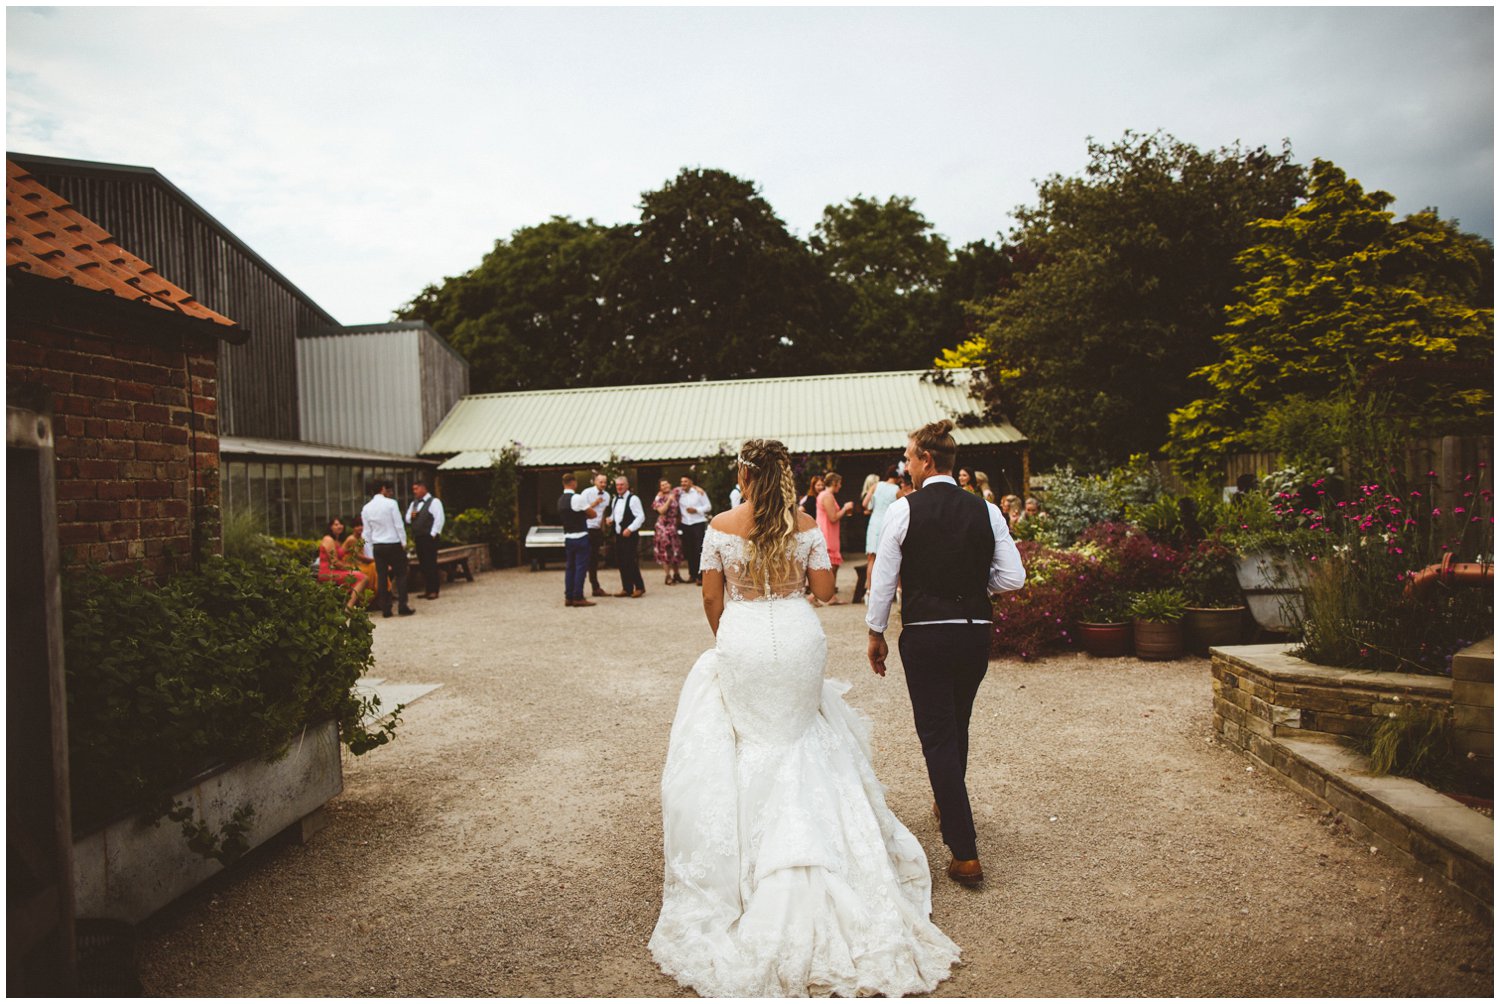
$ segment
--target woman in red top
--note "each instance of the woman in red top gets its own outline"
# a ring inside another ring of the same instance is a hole
[[[346,609],[352,609],[366,582],[366,576],[354,566],[355,559],[347,554],[339,542],[339,536],[344,533],[345,526],[337,516],[328,521],[325,535],[319,546],[319,581],[335,582],[349,586],[350,593]]]

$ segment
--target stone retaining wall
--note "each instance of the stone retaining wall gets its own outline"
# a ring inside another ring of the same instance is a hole
[[[1467,770],[1476,781],[1488,781],[1493,784],[1493,638],[1467,648],[1455,656],[1452,663],[1453,681],[1453,703],[1456,745],[1460,754],[1464,756]]]
[[[1425,705],[1444,709],[1453,699],[1453,681],[1442,677],[1341,669],[1314,665],[1290,655],[1284,643],[1214,648],[1212,664],[1215,732],[1238,748],[1249,749],[1249,737],[1300,736],[1308,739],[1366,736],[1375,720],[1405,705]]]
[[[1365,732],[1375,718],[1406,704],[1446,705],[1454,696],[1454,682],[1444,678],[1343,670],[1312,665],[1289,655],[1285,645],[1255,645],[1211,649],[1215,731],[1225,742],[1244,752],[1250,760],[1316,805],[1336,815],[1356,839],[1448,885],[1467,909],[1488,919],[1493,917],[1493,820],[1411,779],[1370,774],[1366,758],[1338,741]]]

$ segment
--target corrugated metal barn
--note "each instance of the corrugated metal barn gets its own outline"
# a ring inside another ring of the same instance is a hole
[[[925,370],[485,394],[463,397],[419,452],[442,460],[438,469],[445,500],[454,509],[481,504],[494,452],[514,442],[521,443],[520,530],[557,521],[550,511],[562,471],[589,474],[614,455],[643,495],[661,477],[676,479],[696,462],[753,437],[779,438],[810,470],[832,465],[845,477],[840,498],[856,501],[864,478],[899,460],[911,430],[945,417],[955,420],[960,464],[986,471],[995,493],[1023,493],[1029,473],[1027,439],[1009,422],[984,420],[971,390],[975,374],[959,369],[937,377]],[[715,498],[715,509],[723,509],[729,500]]]

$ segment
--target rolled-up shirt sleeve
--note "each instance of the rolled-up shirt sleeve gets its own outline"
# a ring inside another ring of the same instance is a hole
[[[867,608],[866,625],[872,632],[883,633],[887,627],[902,564],[902,549],[910,520],[910,506],[904,497],[893,501],[887,510],[877,546],[866,602]]]
[[[1017,590],[1025,586],[1026,574],[1016,545],[1010,534],[1006,519],[995,504],[987,502],[994,542],[994,550],[990,566],[988,588],[991,594]]]

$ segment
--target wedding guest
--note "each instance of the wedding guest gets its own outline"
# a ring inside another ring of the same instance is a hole
[[[707,494],[698,487],[691,475],[683,475],[680,483],[681,489],[679,498],[680,520],[682,535],[682,548],[685,554],[691,579],[695,584],[702,585],[700,562],[704,536],[712,506]]]
[[[410,527],[425,588],[422,599],[439,599],[438,539],[445,522],[444,511],[441,501],[429,492],[425,481],[417,480],[412,483],[413,500],[406,511],[405,520]]]
[[[563,491],[557,502],[557,513],[564,530],[565,564],[565,607],[588,607],[596,605],[583,596],[588,561],[589,540],[587,526],[589,508],[583,496],[576,492],[577,476],[570,472],[562,476]]]
[[[989,479],[986,473],[982,471],[974,471],[974,482],[978,489],[978,493],[987,501],[991,502],[995,502],[995,496],[990,486]]]
[[[979,491],[971,471],[967,468],[959,468],[957,475],[957,482],[959,487],[972,494],[978,494]]]
[[[812,518],[816,518],[817,508],[817,499],[824,487],[823,479],[819,475],[814,475],[810,478],[808,488],[806,493],[799,502],[800,507]]]
[[[638,533],[644,523],[644,510],[639,497],[631,492],[628,478],[620,474],[615,481],[616,496],[612,503],[611,524],[614,528],[616,558],[621,577],[621,590],[613,595],[617,597],[639,598],[645,594],[644,583],[639,566]]]
[[[862,602],[877,551],[877,546],[887,510],[900,494],[901,478],[896,465],[889,465],[884,473],[884,478],[868,492],[870,516],[866,531],[866,562],[857,586],[853,600],[856,604]]]
[[[1039,517],[1045,518],[1048,514],[1041,510],[1039,501],[1034,497],[1028,497],[1025,501],[1023,511],[1020,518],[1021,520]]]
[[[737,483],[731,490],[730,495],[730,508],[732,509],[738,506],[742,501],[742,493]]]
[[[588,512],[586,523],[590,545],[588,575],[593,597],[602,597],[608,595],[598,579],[598,568],[604,554],[607,538],[604,525],[608,523],[607,513],[610,507],[610,496],[608,486],[608,477],[602,473],[596,473],[593,478],[592,485],[581,493]]]
[[[680,505],[681,488],[673,488],[669,479],[662,478],[659,483],[659,492],[653,503],[653,508],[658,514],[654,529],[654,558],[664,571],[666,586],[685,582],[680,575],[680,567],[683,561],[683,539],[677,534],[681,516]]]
[[[338,583],[349,586],[349,598],[345,609],[352,609],[365,586],[367,580],[363,573],[359,571],[350,551],[340,544],[339,536],[344,533],[345,525],[338,517],[333,517],[327,523],[324,536],[319,545],[319,563],[318,580]]]
[[[827,604],[841,606],[844,602],[837,594],[837,573],[842,562],[840,547],[840,522],[853,510],[853,502],[847,502],[840,506],[837,499],[837,492],[843,482],[840,474],[831,471],[823,476],[824,489],[817,497],[816,518],[828,549],[835,585],[835,595]]]
[[[364,506],[361,513],[367,539],[371,544],[377,572],[377,602],[385,619],[392,616],[393,587],[399,602],[399,615],[406,616],[416,613],[408,601],[406,543],[406,534],[401,510],[397,502],[392,498],[393,486],[390,480],[377,481],[371,499]]]
[[[365,591],[374,593],[376,577],[371,544],[365,540],[362,518],[356,515],[348,535],[342,545],[347,556],[354,561],[358,570],[364,574],[366,581],[364,587]]]
[[[1001,499],[999,507],[1002,513],[1007,518],[1008,528],[1013,529],[1019,520],[1022,512],[1022,503],[1019,496],[1012,494],[1008,494]]]

